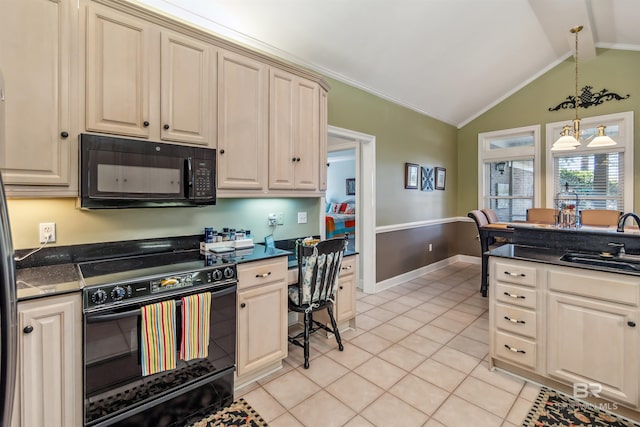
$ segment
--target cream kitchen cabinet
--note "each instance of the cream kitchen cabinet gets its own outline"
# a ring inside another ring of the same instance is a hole
[[[320,89],[317,83],[299,77],[287,72],[272,67],[269,73],[270,77],[269,116],[269,189],[302,190],[317,190],[319,177],[320,135],[319,131],[320,115],[319,95]]]
[[[236,387],[239,387],[281,367],[282,361],[287,355],[288,346],[287,341],[287,257],[279,257],[272,259],[252,262],[238,265],[237,332],[237,341],[236,360],[237,376]]]
[[[1,95],[5,100],[5,146],[0,147],[0,165],[9,195],[21,195],[42,193],[67,195],[77,189],[74,171],[76,166],[71,154],[77,145],[77,123],[76,117],[77,93],[74,83],[77,79],[77,57],[75,53],[78,12],[75,0],[21,0],[17,1],[3,1],[0,16],[0,52],[3,58],[0,64],[5,80],[5,93]]]
[[[266,161],[268,137],[268,76],[266,64],[232,52],[220,51],[218,67],[218,188],[230,190],[266,190]]]
[[[18,303],[18,355],[17,382],[12,423],[12,427],[69,426],[82,426],[82,308],[80,293],[37,299]]]
[[[320,90],[320,124],[319,157],[319,191],[326,191],[327,187],[328,149],[328,94],[322,87]]]
[[[490,356],[495,359],[507,361],[527,370],[541,372],[544,365],[544,342],[540,333],[544,325],[542,316],[538,314],[538,268],[537,264],[521,261],[496,259],[492,258],[490,264],[490,276],[491,280],[490,289]]]
[[[216,49],[210,44],[164,28],[129,14],[94,4],[88,4],[86,18],[86,63],[85,126],[88,131],[111,133],[128,136],[215,146],[215,115]]]
[[[599,395],[634,407],[638,406],[639,371],[638,366],[640,351],[637,324],[640,320],[640,311],[638,307],[638,291],[640,287],[636,277],[590,271],[586,272],[570,268],[550,267],[547,272],[548,286],[547,308],[548,352],[548,375],[569,384],[579,383],[594,384],[602,388]]]

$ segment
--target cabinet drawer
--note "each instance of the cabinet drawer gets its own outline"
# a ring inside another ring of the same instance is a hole
[[[498,301],[505,302],[523,307],[535,309],[537,302],[537,291],[534,289],[517,286],[499,282],[495,283],[495,299]]]
[[[536,338],[537,334],[536,321],[536,313],[532,311],[502,304],[495,303],[495,327],[533,338]]]
[[[278,257],[278,258],[252,262],[244,264],[238,265],[238,289],[240,290],[280,280],[287,280],[287,257]]]
[[[347,258],[343,258],[340,271],[339,276],[344,276],[349,274],[353,274],[355,272],[356,264],[356,260],[354,256],[351,256]]]
[[[536,269],[531,266],[522,265],[521,263],[514,263],[502,261],[497,261],[495,264],[495,280],[519,284],[529,286],[535,286],[536,282]]]
[[[495,357],[501,359],[516,363],[523,366],[533,369],[536,367],[536,344],[535,342],[506,333],[496,331],[494,337],[495,353]]]
[[[548,288],[551,290],[583,296],[596,298],[628,305],[639,306],[639,300],[640,284],[637,276],[630,276],[612,273],[607,273],[595,271],[588,271],[571,268],[550,268],[547,274],[548,284]]]

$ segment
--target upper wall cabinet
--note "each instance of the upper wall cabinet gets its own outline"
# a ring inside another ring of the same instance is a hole
[[[269,120],[269,189],[279,189],[318,190],[319,129],[320,118],[319,109],[319,84],[274,68],[270,68],[270,75]]]
[[[267,66],[262,63],[232,52],[220,51],[218,70],[218,160],[217,168],[218,178],[218,188],[230,190],[238,189],[261,190],[265,189],[266,154],[268,138],[267,130],[268,112],[268,83]]]
[[[77,147],[75,141],[77,135],[74,115],[77,95],[71,83],[77,80],[75,48],[78,12],[73,0],[19,0],[21,1],[2,1],[0,16],[0,69],[4,75],[5,123],[5,145],[0,147],[0,165],[2,169],[4,183],[11,186],[7,189],[10,195],[15,188],[12,184],[27,186],[46,186],[55,192],[73,185],[70,156],[72,147]]]
[[[319,168],[319,191],[327,191],[328,146],[328,93],[322,89],[320,91],[320,132],[319,150],[320,155]]]
[[[184,35],[180,35],[138,18],[106,8],[90,5],[87,9],[86,58],[86,130],[147,138],[215,146],[212,129],[215,129],[215,47]]]

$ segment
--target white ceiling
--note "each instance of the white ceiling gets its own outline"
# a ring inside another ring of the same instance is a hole
[[[137,1],[208,29],[226,37],[301,65],[458,127],[462,126],[571,55],[575,40],[569,29],[578,25],[585,26],[579,38],[579,58],[582,63],[595,55],[595,47],[640,50],[640,0],[138,0]]]

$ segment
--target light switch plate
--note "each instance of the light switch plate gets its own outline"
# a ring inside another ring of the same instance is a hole
[[[298,215],[298,224],[306,224],[307,222],[307,212],[305,211],[301,212],[298,212],[297,217]]]

